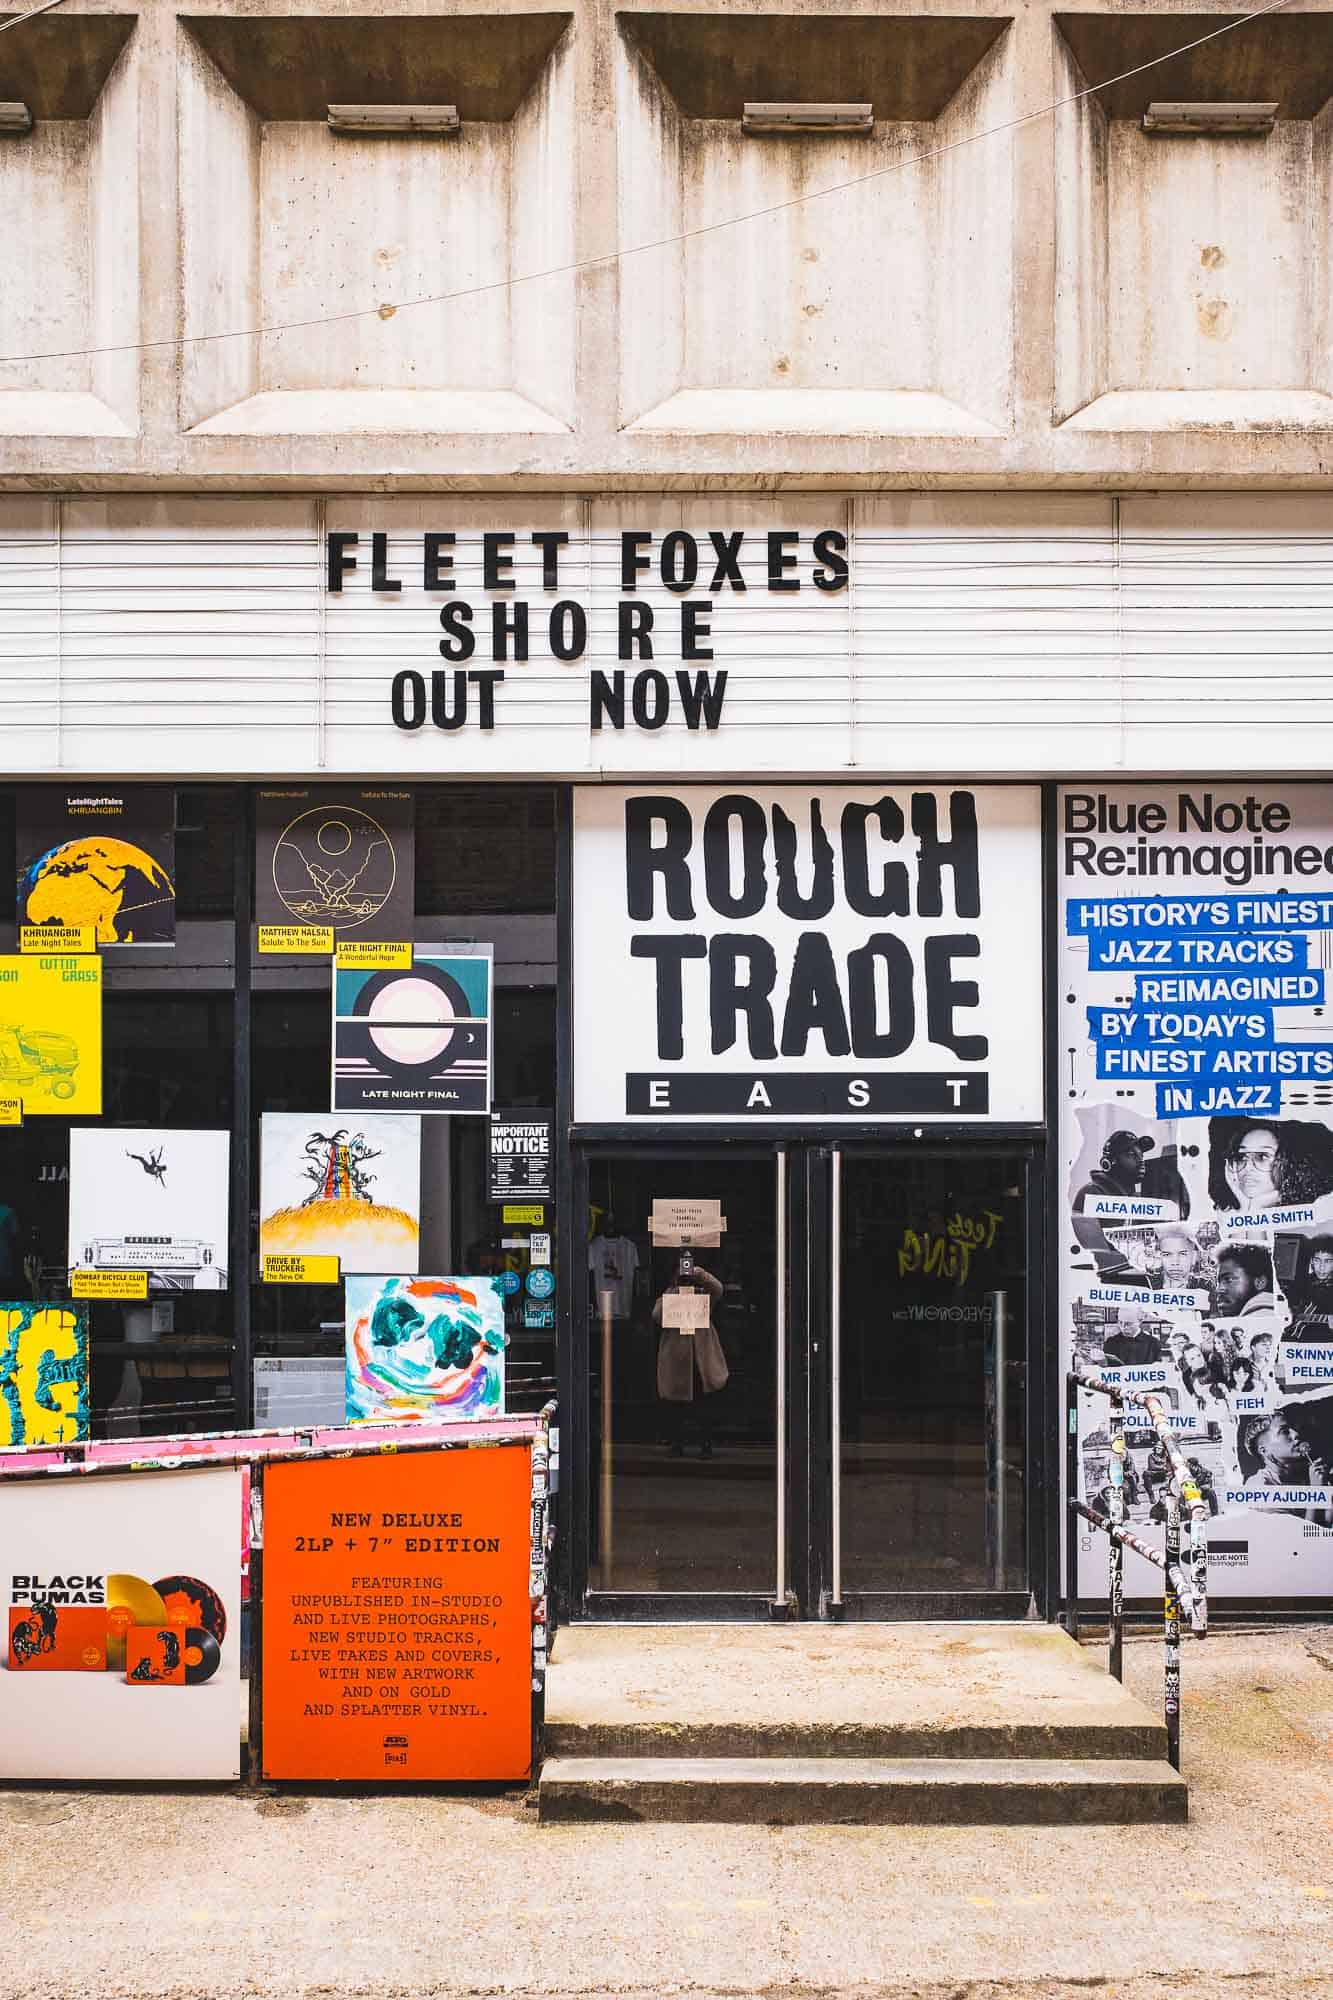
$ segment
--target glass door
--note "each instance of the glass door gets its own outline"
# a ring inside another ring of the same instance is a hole
[[[575,1203],[584,1225],[585,1296],[577,1303],[587,1389],[582,1522],[585,1609],[595,1617],[765,1617],[786,1592],[786,1302],[786,1153],[776,1147],[690,1145],[686,1148],[615,1147],[583,1159]]]
[[[1022,1616],[1029,1603],[1028,1486],[1025,1476],[1030,1272],[1036,1269],[1030,1226],[1037,1204],[1028,1197],[1032,1165],[1028,1152],[957,1145],[947,1148],[833,1148],[830,1152],[830,1223],[828,1579],[822,1602],[830,1616]]]

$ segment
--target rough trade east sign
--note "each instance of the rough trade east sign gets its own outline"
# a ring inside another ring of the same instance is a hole
[[[1042,1116],[1042,1044],[1039,797],[1034,788],[749,787],[742,789],[581,788],[576,794],[574,868],[575,1115],[582,1121],[678,1118],[1034,1120]]]

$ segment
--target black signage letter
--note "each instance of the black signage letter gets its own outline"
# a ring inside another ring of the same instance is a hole
[[[650,668],[636,675],[633,682],[631,700],[633,715],[636,725],[648,730],[660,729],[669,720],[670,702],[670,686],[665,674],[656,668]]]
[[[801,895],[796,876],[798,837],[795,822],[778,806],[773,807],[773,832],[778,908],[784,916],[818,922],[833,909],[835,893],[833,848],[824,829],[818,799],[812,798],[810,803],[811,889],[808,897]]]
[[[560,549],[568,544],[569,538],[568,533],[563,531],[533,531],[531,538],[533,543],[541,549],[543,562],[543,589],[552,590],[559,588],[558,566]]]
[[[403,670],[395,675],[391,687],[391,713],[395,726],[405,730],[416,730],[424,724],[427,710],[427,700],[424,676],[416,670]]]
[[[656,960],[656,997],[657,1053],[659,1060],[679,1060],[683,1055],[683,985],[682,968],[684,959],[706,959],[708,947],[704,937],[690,934],[679,934],[672,936],[637,936],[631,939],[630,956]]]
[[[423,539],[423,590],[452,590],[456,588],[456,580],[445,572],[452,570],[455,535],[451,532],[425,532]]]
[[[844,1056],[849,1053],[850,1043],[837,972],[828,940],[821,931],[803,932],[798,940],[793,959],[786,1010],[783,1019],[781,1054],[805,1057],[811,1032],[820,1032],[829,1056]]]
[[[631,593],[638,587],[637,581],[639,574],[650,567],[650,558],[639,552],[642,545],[651,543],[651,533],[636,531],[621,531],[621,587],[624,592]]]
[[[653,624],[653,609],[645,600],[623,599],[618,602],[618,659],[623,662],[637,658],[651,660],[654,656],[651,635]]]
[[[341,593],[343,576],[357,567],[356,558],[348,552],[359,543],[359,536],[356,532],[332,531],[327,536],[327,587],[330,592]]]
[[[387,559],[388,537],[386,532],[377,531],[372,533],[372,591],[382,593],[396,593],[402,590],[401,580],[391,579],[387,573]]]
[[[877,818],[881,840],[895,843],[902,839],[905,827],[901,810],[894,799],[882,796],[873,807],[848,803],[841,816],[841,839],[845,895],[850,906],[859,916],[909,915],[910,911],[910,882],[906,866],[898,862],[884,864],[878,889],[870,888],[867,831],[870,818]]]
[[[519,600],[509,605],[497,603],[492,604],[492,659],[497,660],[508,660],[508,639],[512,633],[514,645],[513,659],[525,663],[529,658],[528,635],[528,605],[526,600]]]
[[[721,933],[712,939],[710,954],[710,1008],[712,1053],[721,1055],[736,1043],[738,1015],[745,1015],[748,1052],[753,1060],[772,1060],[776,1055],[772,994],[777,974],[776,952],[766,939],[738,934]],[[743,982],[737,975],[743,961],[750,975]]]
[[[475,634],[471,628],[473,612],[471,604],[466,601],[456,600],[442,607],[438,619],[448,636],[439,642],[439,651],[447,660],[466,661],[473,656],[476,646]]]
[[[552,607],[549,619],[549,646],[554,657],[565,662],[580,658],[586,650],[588,627],[586,610],[576,600],[561,600]]]
[[[733,793],[716,799],[704,821],[703,842],[706,887],[709,902],[719,914],[734,918],[748,918],[758,913],[766,899],[765,845],[767,824],[763,808],[752,798]],[[739,891],[732,891],[730,825],[733,817],[740,823],[743,877]]]
[[[931,1042],[950,1049],[961,1060],[983,1060],[988,1054],[988,1038],[982,1034],[967,1035],[958,1032],[953,1018],[956,1008],[979,1006],[979,990],[975,981],[954,981],[951,960],[956,957],[980,957],[980,942],[972,933],[928,938],[924,948],[928,1035]]]
[[[835,592],[846,586],[848,579],[848,562],[846,557],[847,539],[843,531],[827,530],[816,535],[813,544],[813,552],[818,562],[825,567],[815,569],[812,580],[816,588],[825,592]]]
[[[860,1059],[896,1057],[910,1048],[915,1034],[914,965],[910,949],[895,934],[875,933],[848,956],[849,1006],[853,1055]],[[876,960],[886,966],[888,999],[887,1028],[879,1029],[875,974]]]
[[[483,583],[486,590],[506,590],[515,588],[512,574],[513,558],[511,551],[515,540],[513,532],[488,532],[483,533]]]
[[[695,915],[688,862],[694,832],[688,808],[677,797],[646,795],[630,796],[625,806],[625,832],[627,911],[632,920],[651,920],[655,914],[654,876],[661,874],[666,911],[672,921],[691,921]],[[660,824],[664,837],[660,844],[653,844],[653,828]]]
[[[625,727],[625,673],[619,669],[609,678],[603,670],[593,669],[590,678],[590,729],[595,730],[602,728],[604,716],[617,730]]]
[[[952,868],[954,880],[954,913],[960,917],[977,917],[980,913],[977,822],[974,796],[970,792],[952,791],[949,801],[951,837],[944,841],[939,834],[937,794],[913,793],[911,804],[912,827],[919,840],[917,906],[919,914],[932,917],[943,914],[942,871],[945,866]]]
[[[677,530],[669,532],[663,539],[660,555],[660,568],[663,583],[667,589],[677,592],[688,591],[697,579],[698,567],[698,549],[695,537],[686,531]]]
[[[747,585],[740,567],[740,550],[744,540],[744,530],[727,534],[715,530],[710,532],[710,541],[717,559],[710,587],[714,593],[726,582],[737,592],[746,592]]]
[[[713,648],[700,643],[711,636],[711,626],[707,619],[713,608],[712,601],[702,600],[681,604],[681,625],[682,631],[681,658],[688,661],[702,660],[711,661],[714,657]]]

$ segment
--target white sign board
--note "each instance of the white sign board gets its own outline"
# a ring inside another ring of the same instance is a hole
[[[224,1781],[239,1778],[241,1474],[237,1467],[194,1467],[178,1472],[0,1482],[0,1584],[5,1614],[3,1668],[0,1672],[0,1777],[5,1780]]]
[[[730,788],[582,788],[575,790],[574,909],[575,1100],[580,1121],[873,1120],[1038,1120],[1042,1115],[1041,873],[1039,793],[1032,787],[751,786]]]
[[[659,1199],[653,1201],[647,1227],[656,1248],[677,1247],[718,1247],[727,1225],[719,1199]]]
[[[662,1295],[662,1324],[664,1328],[686,1333],[692,1333],[709,1325],[711,1318],[711,1300],[707,1293],[699,1291],[673,1291]]]
[[[1068,1059],[1062,1094],[1066,1209],[1064,1297],[1066,1356],[1124,1387],[1157,1392],[1210,1511],[1210,1593],[1217,1597],[1325,1598],[1333,1591],[1333,1054],[1328,1027],[1328,968],[1333,959],[1333,788],[1166,784],[1070,788],[1060,793],[1058,834],[1063,906],[1061,981]],[[1126,1516],[1138,1534],[1161,1546],[1163,1471],[1151,1432],[1127,1413]],[[1081,1499],[1098,1513],[1110,1506],[1110,1447],[1105,1396],[1080,1394]],[[1090,1528],[1080,1532],[1081,1589],[1105,1593],[1105,1539]],[[1126,1593],[1158,1596],[1160,1574],[1131,1551],[1126,1558]]]

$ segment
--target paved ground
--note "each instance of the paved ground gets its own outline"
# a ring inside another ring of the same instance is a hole
[[[1195,1814],[1188,1829],[994,1830],[540,1827],[521,1799],[345,1798],[1,1792],[0,2000],[62,1996],[433,1995],[781,1996],[781,2000],[990,2000],[1001,1995],[1115,2000],[1297,2000],[1333,1994],[1333,1628],[1211,1640],[1186,1650],[1186,1761]],[[1129,1648],[1131,1684],[1155,1701],[1160,1646],[1138,1641]]]

